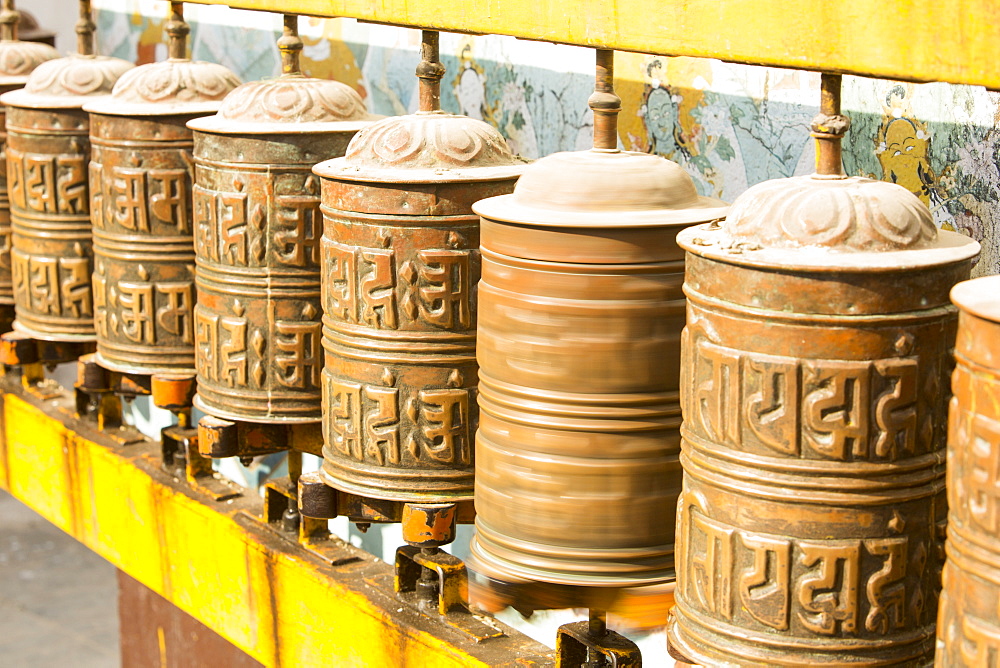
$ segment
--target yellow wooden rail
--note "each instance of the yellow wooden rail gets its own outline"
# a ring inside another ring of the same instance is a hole
[[[372,22],[456,32],[511,35],[521,38],[656,54],[710,57],[736,62],[847,73],[913,81],[937,81],[977,84],[1000,90],[1000,69],[995,64],[1000,54],[1000,3],[990,0],[695,0],[192,0],[204,4],[218,4],[247,9],[354,18]]]
[[[123,571],[191,615],[267,666],[419,666],[423,668],[457,668],[461,666],[551,666],[552,654],[545,647],[507,628],[506,635],[478,642],[453,627],[401,603],[392,591],[392,567],[339,541],[326,541],[326,563],[278,530],[257,520],[262,501],[253,494],[219,502],[161,471],[158,446],[147,439],[131,445],[116,444],[73,415],[68,397],[42,399],[20,391],[2,394],[0,441],[0,486]]]

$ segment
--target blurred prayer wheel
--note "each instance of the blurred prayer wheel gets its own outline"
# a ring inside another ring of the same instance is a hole
[[[191,198],[193,133],[185,126],[188,120],[217,112],[224,96],[241,82],[221,65],[191,61],[185,57],[188,27],[181,17],[181,3],[171,3],[172,14],[164,29],[169,34],[168,60],[135,68],[120,78],[109,98],[83,107],[89,113],[93,153],[90,168],[95,265],[93,280],[98,361],[108,369],[125,373],[193,373],[195,367],[193,314],[195,261]]]
[[[421,80],[421,113],[382,120],[360,131],[348,147],[346,157],[321,163],[314,170],[322,179],[323,344],[326,358],[323,373],[324,462],[320,477],[328,486],[360,496],[400,501],[451,502],[471,499],[473,490],[473,436],[477,422],[476,307],[475,287],[480,274],[479,223],[470,206],[479,199],[510,192],[523,167],[496,130],[483,122],[438,111],[438,85],[444,70],[436,60],[437,34],[425,32],[425,60],[417,70]]]
[[[943,583],[938,620],[936,665],[941,667],[964,666],[993,666],[1000,660],[1000,276],[990,276],[960,283],[951,291],[951,300],[960,309],[955,357],[957,365],[952,377],[953,396],[950,407],[947,465],[949,513]]]
[[[550,155],[527,167],[512,194],[478,202],[473,208],[482,218],[482,280],[479,287],[480,424],[476,442],[476,528],[469,567],[492,580],[619,588],[668,583],[674,576],[674,514],[680,486],[679,445],[680,408],[678,396],[679,338],[684,322],[683,255],[674,238],[682,228],[726,215],[723,201],[698,196],[692,180],[679,165],[654,155],[618,151],[614,119],[621,103],[611,88],[611,52],[598,52],[598,87],[589,104],[595,112],[595,150]]]
[[[3,95],[0,100],[8,109],[7,167],[13,231],[11,262],[16,314],[15,329],[37,339],[65,341],[92,341],[95,337],[91,277],[93,272],[88,173],[90,154],[88,115],[81,110],[84,104],[110,94],[117,79],[133,65],[124,60],[94,55],[94,39],[89,0],[80,1],[81,19],[77,26],[79,42],[78,54],[40,64],[30,76],[24,88]]]
[[[957,233],[936,230],[929,209],[901,185],[842,175],[838,144],[849,123],[839,109],[840,76],[823,75],[823,107],[813,126],[819,174],[759,183],[737,199],[723,225],[706,225],[681,232],[677,240],[686,250],[687,323],[682,344],[682,457],[684,486],[678,508],[678,578],[669,637],[673,649],[694,663],[714,666],[925,665],[932,655],[945,517],[944,452],[950,354],[957,321],[947,291],[967,276],[980,245]]]
[[[320,160],[343,155],[352,136],[367,123],[368,116],[360,96],[345,83],[302,77],[297,61],[302,45],[295,29],[295,17],[288,16],[281,40],[284,74],[280,78],[241,85],[226,97],[217,115],[188,122],[194,132],[195,165],[194,208],[198,295],[194,321],[198,380],[197,407],[216,417],[256,422],[319,422],[321,414],[320,372],[322,367],[319,244],[322,231],[318,179],[310,170]]]
[[[14,6],[13,0],[3,0],[0,4],[0,94],[22,88],[30,75],[40,64],[61,57],[60,53],[49,45],[36,42],[19,41],[17,29],[20,17]],[[5,106],[0,105],[0,332],[10,331],[14,300],[10,258],[11,238],[10,206],[8,196],[6,156]]]

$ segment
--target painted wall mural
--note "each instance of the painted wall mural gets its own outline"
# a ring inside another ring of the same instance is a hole
[[[811,173],[814,154],[808,125],[817,108],[818,73],[736,65],[712,60],[619,53],[616,60],[616,87],[623,101],[619,138],[624,149],[660,154],[681,164],[694,179],[700,193],[731,201],[749,186],[767,179]],[[897,182],[914,193],[931,208],[937,225],[972,236],[984,244],[976,275],[1000,273],[1000,170],[998,166],[1000,95],[978,87],[905,83],[845,76],[844,105],[854,124],[845,141],[844,164],[846,173]],[[585,102],[592,88],[592,52],[587,49],[515,40],[507,37],[441,34],[441,50],[447,71],[442,88],[442,107],[483,120],[498,128],[522,157],[536,158],[558,151],[589,147],[593,121]],[[417,82],[412,73],[418,61],[419,31],[345,20],[302,19],[303,67],[309,75],[339,80],[357,89],[372,112],[389,115],[415,110]],[[214,6],[188,6],[194,58],[220,62],[247,80],[275,76],[280,64],[274,45],[281,17]],[[161,35],[168,4],[160,0],[97,0],[101,52],[144,63],[166,57]]]

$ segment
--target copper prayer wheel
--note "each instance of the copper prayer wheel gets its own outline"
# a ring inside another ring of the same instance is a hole
[[[691,179],[678,164],[654,155],[618,151],[614,119],[621,105],[611,86],[611,51],[598,54],[598,86],[589,103],[595,112],[595,149],[547,156],[527,167],[512,194],[478,202],[473,208],[482,218],[482,278],[479,287],[480,424],[476,439],[476,528],[469,567],[495,581],[550,583],[581,587],[619,588],[665,584],[674,578],[674,514],[680,487],[678,386],[681,330],[684,324],[683,253],[674,240],[680,229],[726,215],[724,202],[699,196]]]
[[[682,458],[684,485],[678,508],[678,572],[674,613],[668,632],[672,648],[695,664],[718,666],[926,665],[932,657],[946,508],[944,458],[948,378],[957,317],[947,298],[950,287],[968,277],[979,244],[963,235],[935,229],[930,211],[910,192],[896,184],[842,175],[836,148],[849,123],[839,110],[839,76],[824,75],[824,103],[812,129],[818,143],[818,175],[758,183],[735,201],[725,221],[685,230],[677,239],[686,250],[687,323],[682,343]]]
[[[0,94],[23,88],[29,76],[41,63],[60,58],[61,54],[49,45],[36,42],[19,41],[17,31],[20,15],[14,8],[13,0],[3,0],[0,4]],[[11,242],[11,226],[7,179],[6,154],[5,149],[7,138],[5,127],[5,107],[0,104],[0,331],[9,331],[13,315],[14,298],[10,256]]]
[[[226,94],[240,83],[234,74],[220,65],[189,60],[185,56],[188,27],[181,17],[181,3],[171,3],[172,15],[165,28],[169,36],[168,60],[135,68],[120,78],[109,98],[83,107],[90,115],[92,158],[90,169],[95,266],[93,281],[98,362],[112,371],[141,374],[194,372],[194,283],[195,263],[192,205],[192,131],[186,127],[187,121],[216,112]]]
[[[95,336],[91,277],[93,272],[88,173],[90,154],[88,115],[81,110],[84,104],[110,94],[117,79],[133,65],[124,60],[94,55],[94,39],[89,0],[80,1],[81,19],[77,26],[79,45],[78,54],[40,64],[30,76],[24,88],[1,96],[0,102],[7,106],[7,168],[12,220],[11,264],[16,314],[14,328],[36,339],[67,341],[93,341]]]
[[[945,562],[938,620],[936,665],[941,667],[968,666],[995,666],[1000,659],[1000,297],[1000,276],[990,276],[960,283],[951,291],[951,299],[959,309],[958,335],[955,350],[956,368],[952,376],[953,397],[950,406],[947,464],[947,483],[949,512]]]
[[[281,40],[284,73],[280,78],[241,85],[226,97],[217,115],[190,121],[187,126],[194,130],[195,181],[194,192],[194,220],[197,261],[197,304],[194,318],[198,387],[195,405],[212,416],[255,422],[294,422],[321,420],[320,372],[322,368],[319,243],[322,232],[318,179],[310,169],[322,160],[343,155],[352,136],[367,124],[368,115],[361,97],[345,83],[303,77],[297,64],[302,45],[295,29],[295,17],[288,16]]]
[[[322,179],[323,344],[326,362],[322,373],[324,449],[323,482],[337,489],[360,496],[401,501],[451,502],[471,499],[473,488],[473,436],[477,422],[476,305],[475,287],[480,275],[479,221],[470,208],[476,200],[511,191],[523,165],[494,128],[480,121],[438,111],[437,92],[443,68],[427,50],[419,72],[423,112],[381,120],[356,134],[344,157],[318,164],[314,170]]]

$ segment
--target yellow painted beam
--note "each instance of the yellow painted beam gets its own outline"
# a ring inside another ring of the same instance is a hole
[[[475,643],[461,632],[400,603],[391,590],[392,568],[370,556],[338,541],[330,550],[346,562],[339,566],[326,564],[295,542],[255,519],[262,506],[255,494],[216,503],[160,470],[157,444],[149,441],[121,447],[96,432],[92,423],[77,420],[71,412],[69,398],[44,401],[15,390],[3,395],[3,438],[0,442],[0,484],[51,522],[266,665],[273,666],[419,666],[423,668],[512,665],[525,666],[548,664],[552,654],[543,646],[505,627],[506,636]]]
[[[432,0],[192,0],[204,4],[219,4],[248,9],[353,18],[374,22],[457,32],[512,35],[521,38],[656,54],[706,57],[762,65],[832,71],[905,80],[979,84],[1000,90],[1000,69],[995,65],[1000,41],[1000,3],[990,0],[651,0],[463,0],[456,2]]]

